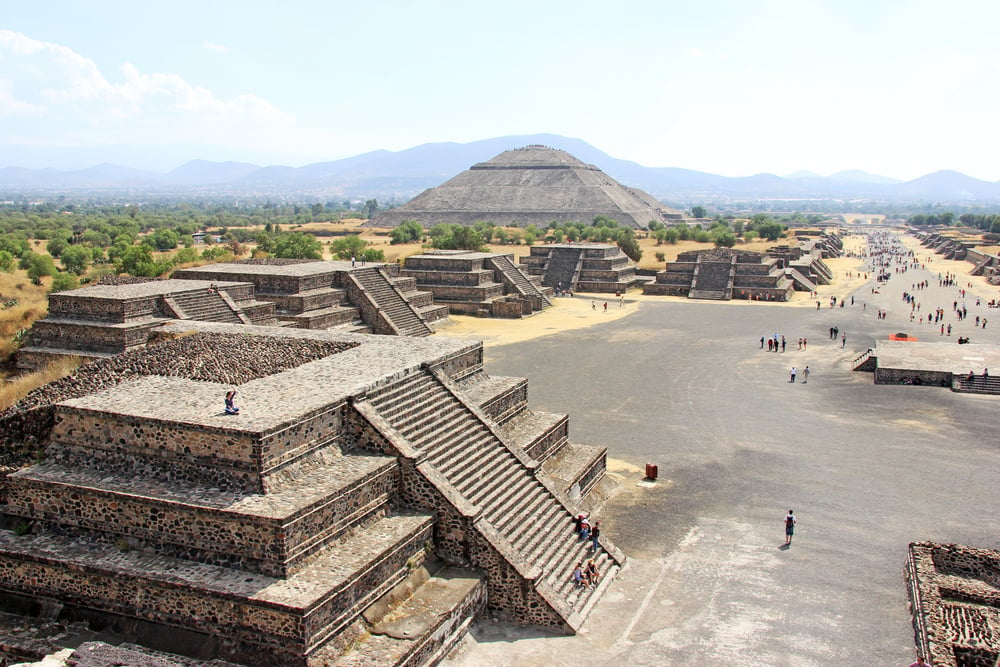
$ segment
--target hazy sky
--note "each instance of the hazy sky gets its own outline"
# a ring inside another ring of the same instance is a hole
[[[297,165],[380,149],[399,150],[430,142],[465,142],[510,134],[553,133],[583,139],[609,154],[645,165],[681,167],[734,176],[811,170],[825,175],[851,167],[904,180],[945,168],[988,180],[1000,180],[1000,1],[803,0],[598,2],[582,1],[300,1],[214,0],[157,2],[96,0],[35,2],[0,0],[0,143],[48,146],[213,146],[231,148],[234,156],[251,151],[273,162]]]

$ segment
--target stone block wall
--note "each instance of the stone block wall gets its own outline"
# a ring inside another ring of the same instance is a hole
[[[928,542],[910,543],[904,572],[910,600],[915,642],[919,653],[924,654],[928,662],[936,667],[993,667],[1000,658],[1000,641],[995,624],[1000,615],[1000,551]]]
[[[877,367],[874,374],[874,384],[918,384],[923,386],[944,387],[951,387],[953,379],[953,374],[949,372],[922,370],[893,369]]]
[[[250,434],[203,427],[137,419],[89,411],[77,411],[64,405],[58,407],[47,455],[67,464],[81,463],[122,475],[142,474],[165,480],[198,484],[220,485],[224,488],[263,492],[259,475],[260,463],[254,456],[257,444]]]

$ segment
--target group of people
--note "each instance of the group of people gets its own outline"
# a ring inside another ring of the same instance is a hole
[[[578,562],[574,568],[572,577],[576,587],[588,588],[598,585],[601,575],[595,561],[592,557],[587,562],[585,566],[582,562]]]

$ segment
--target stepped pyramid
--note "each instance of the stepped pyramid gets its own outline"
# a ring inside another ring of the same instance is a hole
[[[572,532],[577,503],[604,475],[606,449],[569,443],[567,416],[528,410],[526,380],[485,375],[482,343],[437,337],[414,338],[175,320],[157,327],[158,344],[84,366],[77,376],[44,388],[20,411],[4,413],[0,426],[4,475],[0,477],[0,541],[0,610],[56,612],[61,621],[87,621],[93,630],[109,628],[144,647],[248,665],[432,665],[451,649],[482,610],[517,623],[575,633],[621,566],[625,557],[604,538],[596,554]],[[574,588],[569,576],[575,563],[594,556],[605,577],[597,588]],[[238,376],[240,415],[224,415],[221,398]],[[0,644],[17,643],[0,629]],[[131,374],[112,364],[134,364]]]
[[[366,226],[383,228],[396,227],[404,221],[413,220],[428,228],[439,223],[470,225],[477,221],[488,221],[500,226],[526,226],[532,223],[542,229],[552,221],[567,222],[589,222],[597,216],[604,216],[632,228],[646,228],[649,222],[677,222],[683,217],[680,212],[669,209],[645,192],[622,185],[593,165],[588,165],[564,151],[539,145],[506,151],[486,162],[477,164],[441,185],[425,191],[401,207],[377,214]]]

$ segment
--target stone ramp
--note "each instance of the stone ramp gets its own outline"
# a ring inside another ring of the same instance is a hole
[[[518,293],[532,301],[533,305],[537,302],[542,306],[550,306],[551,302],[525,274],[520,271],[506,255],[499,255],[486,260],[488,264],[492,264],[494,270],[501,274],[503,281]]]
[[[428,336],[433,332],[387,277],[376,267],[370,267],[353,270],[348,274],[349,278],[355,281],[361,292],[398,335],[411,336]]]
[[[590,543],[580,542],[573,530],[573,511],[535,474],[529,458],[506,444],[487,422],[438,376],[423,369],[368,394],[368,401],[375,412],[386,421],[392,432],[388,434],[420,453],[419,457],[441,475],[450,493],[455,493],[480,510],[479,516],[489,529],[480,529],[483,537],[490,541],[499,539],[498,552],[515,554],[516,559],[538,570],[538,576],[523,583],[532,586],[570,628],[577,629],[583,620],[565,608],[568,602],[581,610],[593,594],[592,590],[576,590],[570,578],[574,565],[591,557]],[[623,561],[615,548],[607,545],[596,554],[600,570],[612,578]]]

